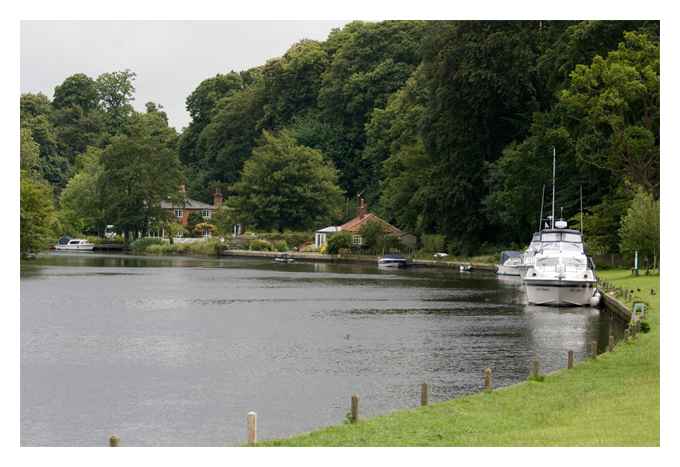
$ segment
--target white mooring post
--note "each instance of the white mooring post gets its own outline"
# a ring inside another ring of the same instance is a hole
[[[247,418],[248,440],[248,446],[254,446],[257,441],[257,413],[252,411],[248,413]]]

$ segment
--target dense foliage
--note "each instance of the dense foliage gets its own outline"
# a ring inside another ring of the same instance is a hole
[[[133,111],[135,73],[129,70],[105,73],[94,79],[77,73],[56,87],[52,101],[42,94],[26,94],[21,97],[22,168],[41,175],[60,197],[61,229],[96,232],[109,223],[141,231],[148,220],[162,215],[151,204],[174,193],[182,178],[191,197],[209,203],[212,190],[220,188],[233,208],[218,215],[215,229],[225,235],[236,222],[263,229],[313,229],[354,216],[354,201],[360,193],[380,216],[415,235],[440,235],[430,249],[467,254],[503,245],[525,244],[539,224],[543,186],[546,191],[544,213],[550,212],[552,152],[557,154],[557,187],[555,211],[578,227],[581,189],[585,211],[583,225],[591,250],[601,253],[619,253],[623,238],[621,223],[639,189],[659,201],[659,23],[655,21],[390,21],[373,23],[355,21],[331,32],[326,41],[301,40],[284,54],[250,70],[225,72],[202,81],[185,101],[192,122],[178,135],[168,127],[161,105],[149,103],[145,114]],[[146,187],[131,189],[139,181]]]

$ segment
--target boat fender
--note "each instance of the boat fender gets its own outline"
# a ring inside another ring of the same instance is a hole
[[[601,294],[598,292],[597,292],[591,297],[590,302],[591,307],[596,307],[600,304],[601,298]]]

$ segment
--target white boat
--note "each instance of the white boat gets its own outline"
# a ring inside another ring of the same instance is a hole
[[[289,257],[288,253],[284,253],[284,254],[277,256],[273,259],[274,262],[279,263],[293,263],[296,259]]]
[[[378,267],[382,269],[403,268],[408,266],[408,260],[402,256],[396,255],[385,255],[378,259]]]
[[[55,250],[66,251],[92,251],[95,245],[87,240],[83,239],[70,239],[64,243],[59,243],[54,246]]]
[[[520,269],[523,263],[523,254],[518,251],[502,251],[500,261],[496,266],[496,274],[499,275],[520,276]]]
[[[563,306],[590,306],[597,289],[597,279],[591,262],[585,253],[582,240],[582,236],[579,231],[566,228],[566,222],[558,221],[555,229],[548,229],[541,232],[541,237],[545,236],[547,240],[542,247],[534,256],[534,264],[527,271],[523,279],[526,289],[529,304]]]

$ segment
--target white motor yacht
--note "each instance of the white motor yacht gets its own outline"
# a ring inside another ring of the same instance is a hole
[[[87,240],[83,239],[71,239],[64,243],[59,243],[54,246],[55,250],[66,251],[92,251],[95,245]]]
[[[557,221],[554,229],[549,229],[541,231],[541,237],[546,239],[541,248],[533,257],[533,266],[528,269],[523,279],[525,285],[529,304],[540,305],[573,306],[581,306],[590,305],[596,290],[597,279],[591,263],[585,253],[581,233],[576,230],[566,228],[566,221]]]

